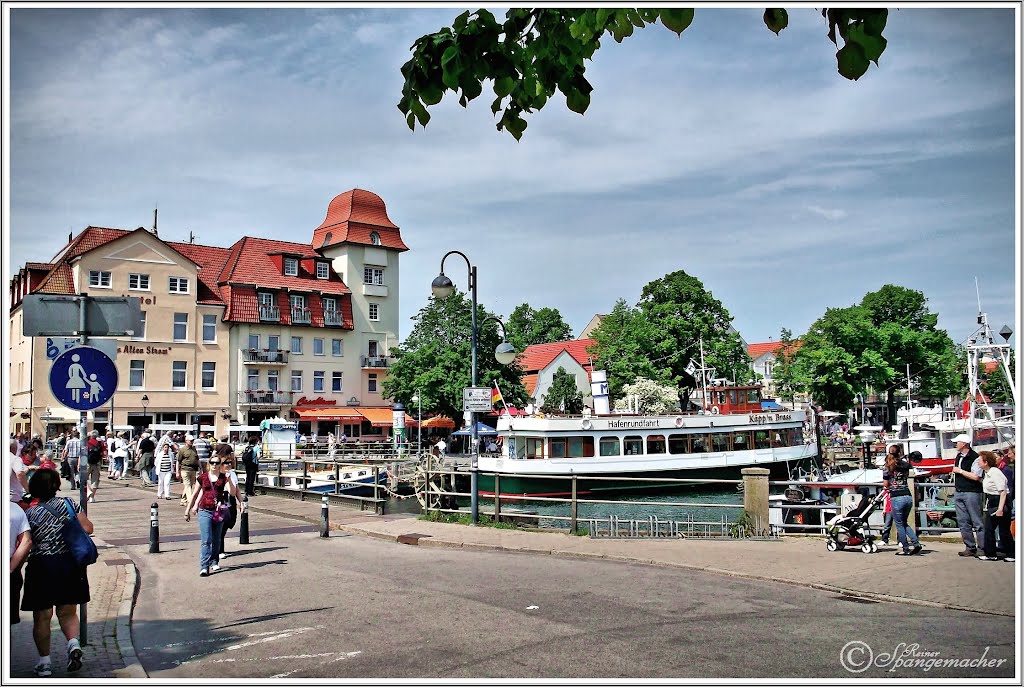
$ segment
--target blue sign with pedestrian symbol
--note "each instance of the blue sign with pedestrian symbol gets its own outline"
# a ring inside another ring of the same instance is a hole
[[[107,403],[116,391],[118,380],[118,372],[113,360],[101,350],[88,346],[79,346],[67,350],[59,355],[54,361],[50,370],[49,383],[52,394],[63,405],[74,410],[85,411],[95,409]]]

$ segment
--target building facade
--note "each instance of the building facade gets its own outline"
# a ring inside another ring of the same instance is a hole
[[[593,407],[593,398],[591,390],[591,374],[593,370],[593,355],[586,350],[597,342],[591,339],[577,339],[568,341],[528,346],[518,357],[518,362],[523,372],[522,380],[528,394],[537,408],[543,405],[545,397],[558,370],[563,369],[574,376],[585,405]]]
[[[227,248],[161,240],[156,230],[88,227],[61,249],[50,263],[28,263],[10,282],[11,431],[57,432],[77,424],[77,414],[57,404],[46,382],[52,355],[65,342],[21,336],[22,300],[29,293],[120,295],[139,298],[143,317],[136,335],[116,340],[119,383],[110,408],[90,412],[91,427],[197,426],[223,434],[230,426],[252,426],[269,417],[292,417],[300,422],[300,431],[343,431],[341,422],[311,420],[308,412],[336,408],[351,408],[348,436],[383,434],[385,413],[390,427],[391,406],[380,392],[398,329],[399,255],[408,249],[377,194],[356,188],[332,199],[324,223],[314,230],[310,244],[245,236]]]

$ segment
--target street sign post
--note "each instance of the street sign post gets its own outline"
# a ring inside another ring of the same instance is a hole
[[[491,401],[491,387],[465,387],[463,391],[463,412],[481,412],[488,413],[492,411],[493,407]]]

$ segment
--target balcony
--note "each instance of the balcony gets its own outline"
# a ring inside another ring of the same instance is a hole
[[[361,356],[361,368],[388,368],[390,358],[387,356]]]
[[[343,323],[341,312],[337,311],[324,311],[324,322],[325,326],[341,326]]]
[[[260,322],[280,322],[280,309],[276,306],[260,305],[259,310]]]
[[[291,320],[293,324],[310,324],[311,318],[310,310],[307,308],[291,307]]]
[[[249,365],[287,365],[288,361],[288,351],[278,350],[243,349],[242,354],[243,363]]]
[[[292,392],[289,391],[253,390],[238,391],[238,405],[273,405],[277,406],[286,405],[290,405],[292,401]]]

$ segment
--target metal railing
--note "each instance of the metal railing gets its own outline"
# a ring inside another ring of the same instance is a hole
[[[272,390],[245,390],[238,392],[237,397],[239,405],[265,404],[272,405],[286,405],[291,404],[292,398],[292,392],[288,391]]]
[[[309,324],[311,321],[311,314],[309,308],[299,307],[291,307],[291,320],[293,324]]]
[[[243,349],[242,354],[243,362],[247,364],[288,364],[288,352],[283,350],[257,349]]]
[[[267,321],[276,322],[280,321],[280,310],[278,306],[271,306],[261,305],[259,308],[259,316],[261,321]]]
[[[384,368],[388,367],[389,359],[387,356],[361,356],[361,368]]]
[[[325,326],[342,326],[342,317],[341,312],[325,310],[323,314]]]

